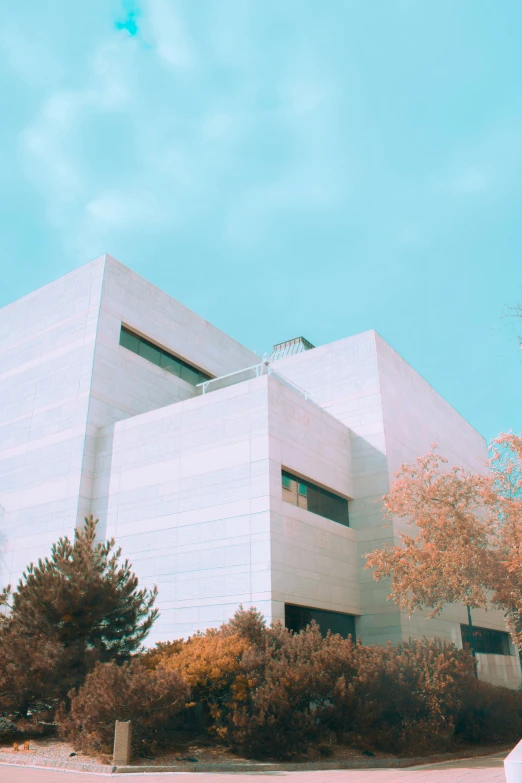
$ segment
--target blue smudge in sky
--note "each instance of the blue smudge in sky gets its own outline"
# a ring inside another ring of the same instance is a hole
[[[127,11],[126,16],[123,20],[119,20],[114,23],[117,30],[126,30],[130,36],[136,36],[139,30],[137,22],[140,12],[138,9],[134,8],[128,3],[124,3],[124,9]]]

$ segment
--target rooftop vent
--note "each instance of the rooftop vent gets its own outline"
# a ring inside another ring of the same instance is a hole
[[[275,345],[274,344],[272,352],[270,355],[270,360],[275,360],[287,357],[308,350],[312,349],[316,347],[303,337],[301,336]]]

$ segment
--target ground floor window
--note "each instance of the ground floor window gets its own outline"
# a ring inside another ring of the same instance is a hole
[[[507,655],[511,654],[509,642],[509,634],[505,632],[473,626],[473,647],[476,653]],[[471,648],[471,639],[469,625],[461,625],[461,632],[463,645],[468,644]]]
[[[317,623],[322,634],[325,636],[328,630],[347,638],[350,634],[355,641],[355,616],[350,614],[325,610],[304,606],[289,604],[285,604],[285,627],[295,632],[299,632],[313,621]]]

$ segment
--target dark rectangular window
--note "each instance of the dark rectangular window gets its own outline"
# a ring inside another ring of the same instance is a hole
[[[138,354],[139,352],[140,338],[136,335],[129,331],[122,328],[120,334],[120,345]]]
[[[160,367],[194,385],[211,379],[212,376],[206,374],[188,363],[133,332],[122,325],[120,335],[120,345],[137,354]]]
[[[194,368],[184,364],[181,367],[181,378],[187,381],[187,382],[195,385],[201,381],[199,379],[200,375],[199,371]]]
[[[325,636],[328,630],[335,634],[339,634],[346,639],[350,634],[355,641],[355,616],[350,614],[343,613],[290,604],[285,604],[285,624],[286,628],[298,633],[313,621],[317,623],[322,635]]]
[[[511,654],[509,643],[509,633],[490,629],[477,627],[473,627],[473,645],[475,652],[489,654],[507,655]],[[471,641],[469,627],[468,625],[461,625],[462,642],[471,646]]]
[[[143,340],[141,340],[139,348],[139,355],[160,367],[161,361],[161,353],[160,349],[153,345]]]
[[[349,527],[348,500],[320,487],[309,481],[299,478],[288,472],[283,470],[282,475],[283,500],[308,510],[314,513]]]
[[[161,367],[169,372],[174,375],[180,377],[181,373],[181,364],[179,360],[163,351],[161,357]]]

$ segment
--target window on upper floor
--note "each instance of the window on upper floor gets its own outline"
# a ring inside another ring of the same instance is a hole
[[[315,621],[319,627],[320,631],[323,636],[330,630],[333,634],[339,634],[346,639],[350,634],[355,641],[355,616],[350,614],[291,604],[285,604],[285,627],[288,629],[298,633],[313,621]]]
[[[473,646],[476,653],[494,654],[503,655],[511,655],[509,640],[509,633],[475,626],[473,628]],[[468,625],[461,625],[462,642],[471,646],[470,630]]]
[[[349,527],[348,500],[336,494],[322,488],[309,481],[295,476],[287,471],[283,470],[282,475],[283,500],[305,509],[326,518]]]
[[[194,385],[211,379],[211,376],[203,372],[182,359],[161,348],[145,338],[142,337],[126,327],[122,325],[120,335],[120,345],[144,358],[176,376]]]

